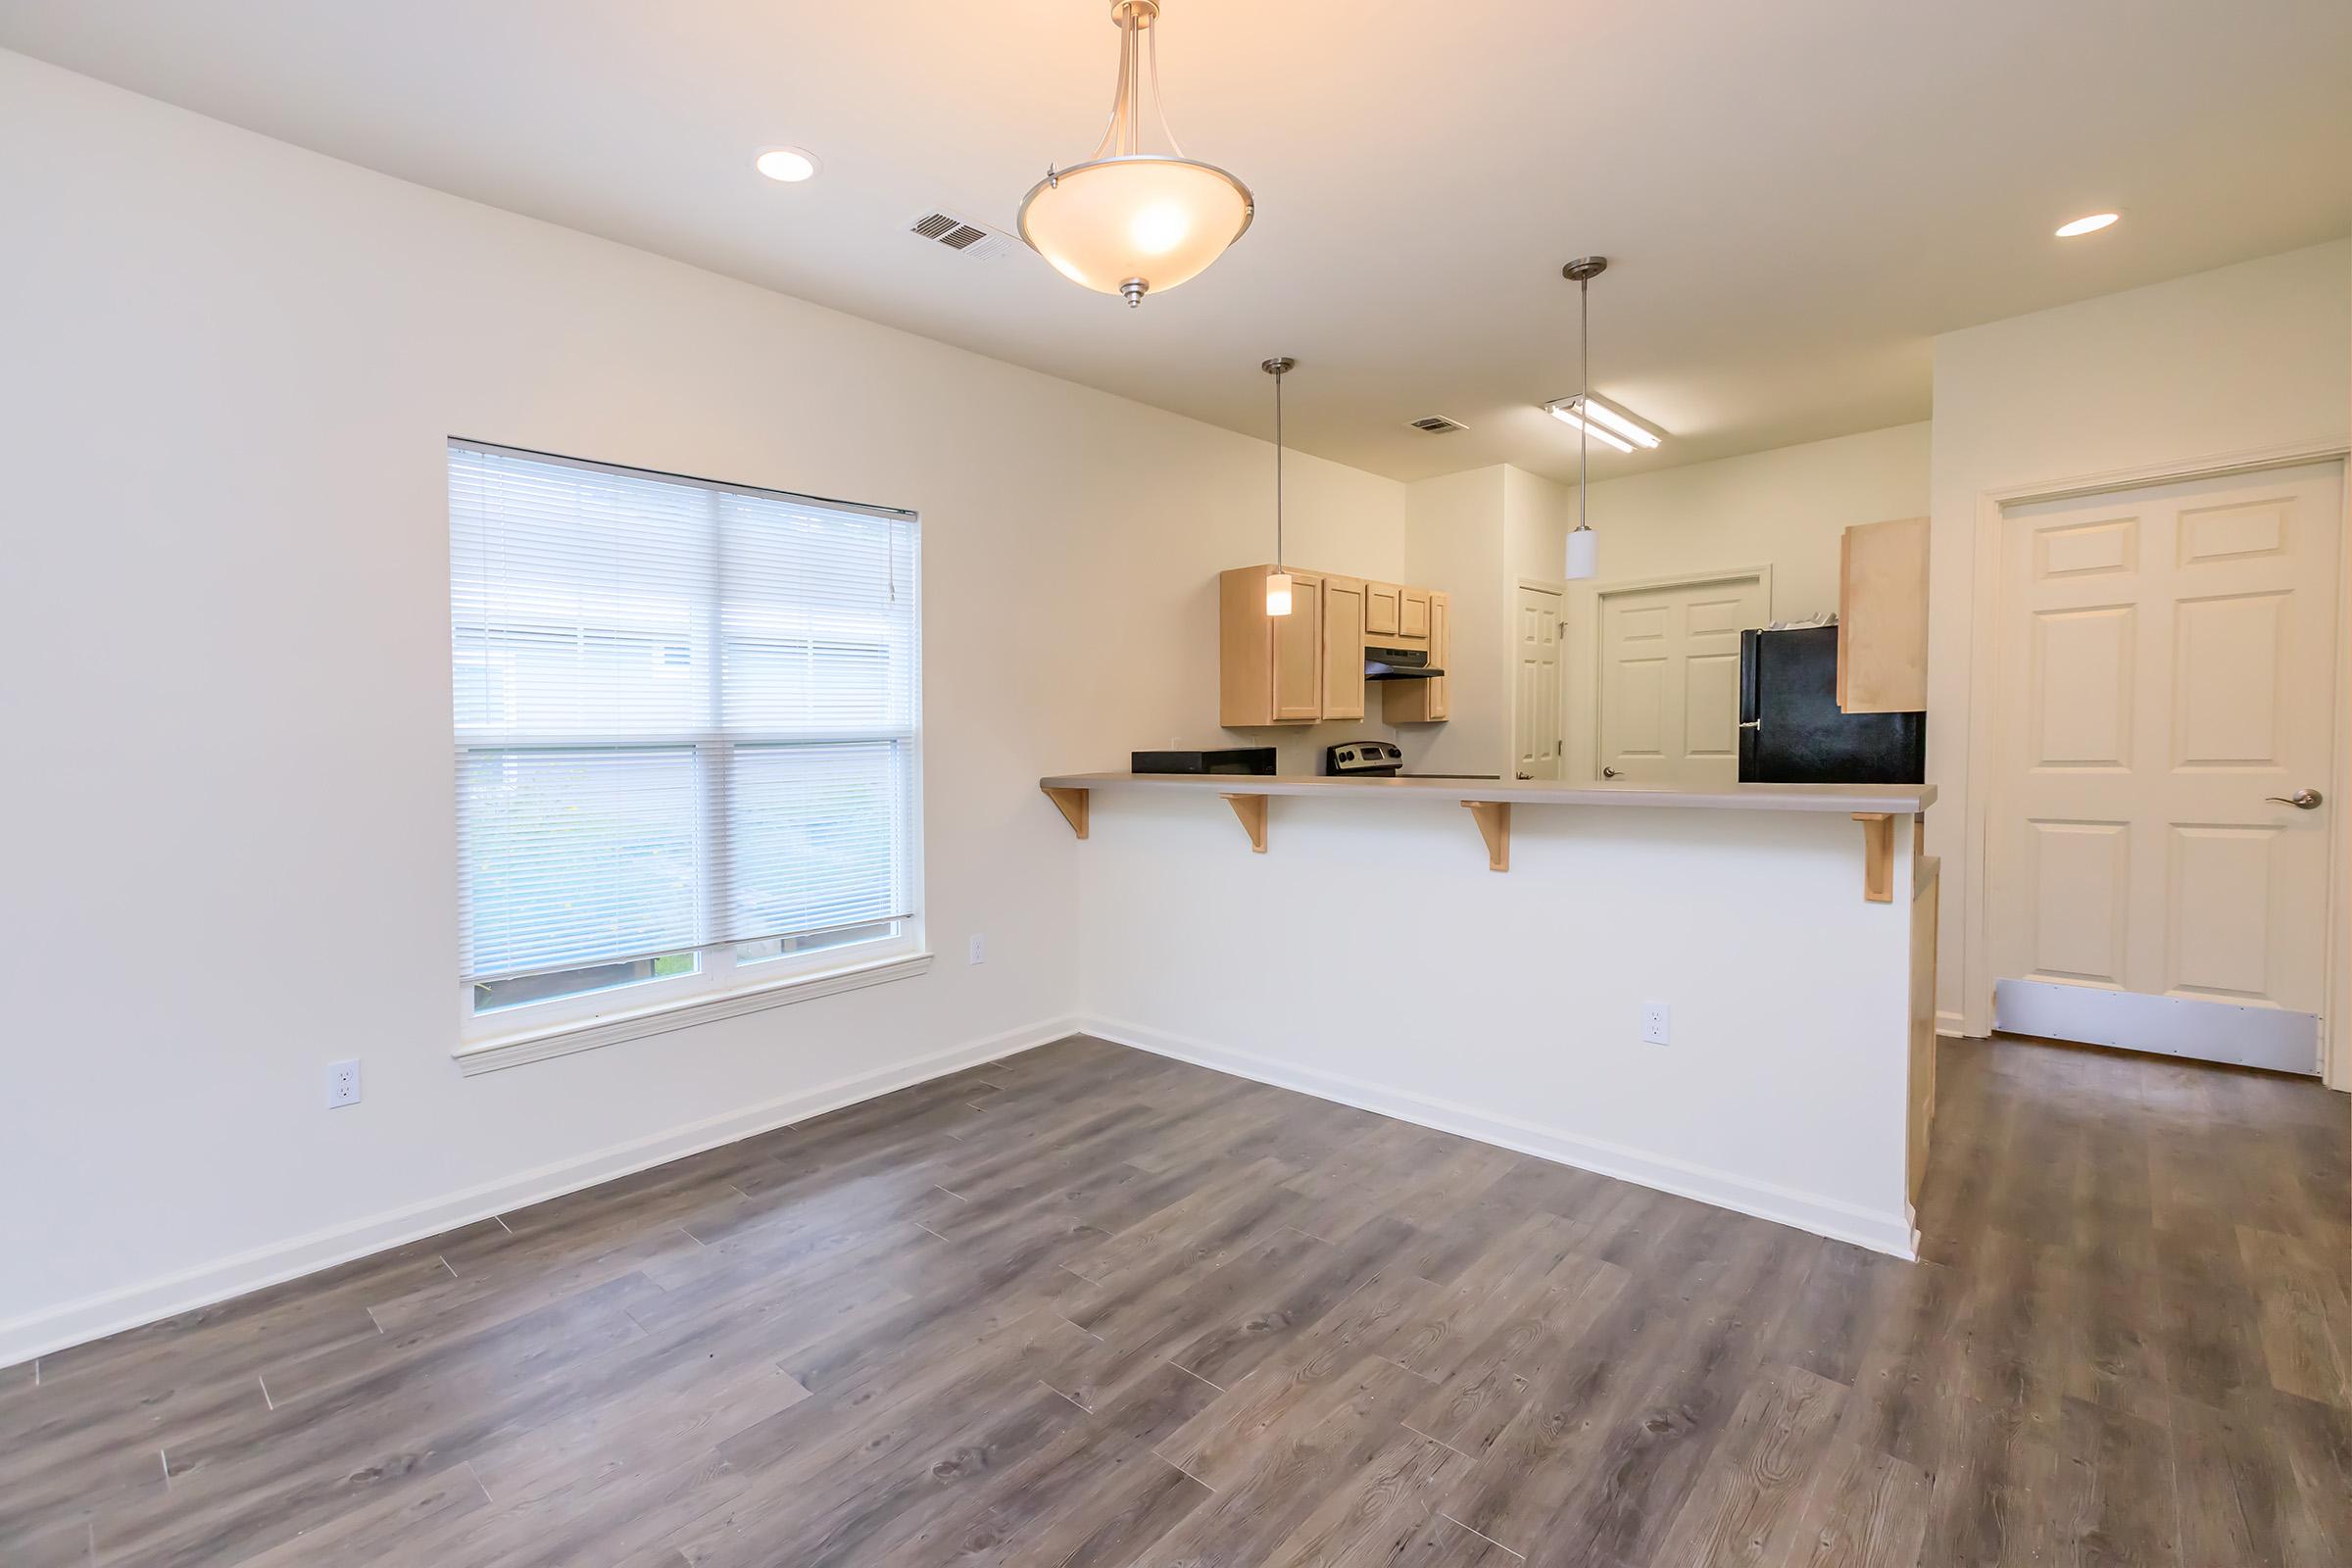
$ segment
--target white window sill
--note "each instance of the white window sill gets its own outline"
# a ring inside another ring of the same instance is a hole
[[[934,955],[922,951],[798,974],[784,979],[724,992],[686,997],[631,1010],[464,1043],[452,1054],[462,1072],[469,1076],[732,1017],[763,1009],[920,975],[930,968]]]

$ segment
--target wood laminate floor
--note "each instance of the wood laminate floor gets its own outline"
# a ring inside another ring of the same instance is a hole
[[[0,1375],[0,1562],[517,1565],[2233,1565],[2352,1563],[2352,1315],[2344,1100],[2310,1084],[2173,1062],[2016,1043],[1948,1045],[1920,1264],[1098,1042],[1078,1038]]]

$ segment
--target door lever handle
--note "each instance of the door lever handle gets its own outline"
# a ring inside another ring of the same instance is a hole
[[[2266,800],[2272,803],[2289,805],[2303,810],[2315,809],[2324,803],[2324,797],[2320,791],[2307,787],[2296,789],[2292,795],[2284,797],[2267,797]]]

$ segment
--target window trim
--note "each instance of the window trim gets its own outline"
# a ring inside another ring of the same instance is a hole
[[[913,705],[908,726],[859,726],[833,731],[690,731],[671,737],[628,736],[627,745],[672,745],[693,750],[699,768],[738,746],[888,743],[905,749],[907,781],[908,913],[897,920],[898,933],[837,948],[740,962],[730,941],[695,948],[696,971],[476,1012],[472,981],[458,982],[458,1033],[452,1055],[466,1076],[920,975],[934,958],[926,944],[926,727],[923,700],[922,523],[919,512],[579,458],[454,435],[444,441],[443,455],[463,449],[677,484],[718,493],[809,504],[912,525]],[[601,738],[569,735],[545,741],[457,743],[456,752],[594,748]]]
[[[452,1054],[462,1073],[467,1076],[598,1048],[758,1011],[921,975],[930,969],[935,956],[920,946],[918,933],[907,932],[884,955],[861,955],[858,960],[775,977],[757,984],[672,996],[633,1008],[607,1007],[602,1013],[552,1024],[541,1021],[521,1030],[462,1042]],[[672,984],[669,979],[587,995],[608,998],[643,994],[646,988]],[[508,1012],[483,1016],[508,1017],[544,1004],[528,1003]],[[461,992],[461,1005],[470,1015],[470,987]],[[838,959],[840,949],[808,956]]]

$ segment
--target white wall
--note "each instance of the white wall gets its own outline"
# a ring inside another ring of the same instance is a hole
[[[1408,486],[1403,581],[1450,594],[1447,722],[1401,726],[1397,738],[1411,772],[1502,773],[1507,762],[1507,662],[1501,635],[1506,602],[1502,593],[1502,519],[1507,466],[1495,466],[1419,481]]]
[[[1953,845],[1985,784],[1989,749],[1970,755],[1970,721],[1990,662],[1976,659],[1978,604],[1991,564],[1981,548],[1998,523],[1995,498],[2186,473],[2266,454],[2342,448],[2352,436],[2351,241],[2340,241],[1941,336],[1936,343],[1929,770],[1941,795],[1929,819],[1934,843]],[[1990,977],[1976,925],[1983,896],[1982,840],[1971,834],[1964,855],[1946,853],[1938,991],[1944,1028],[1988,1031]]]
[[[1123,765],[1130,746],[1216,742],[1213,571],[1264,556],[1273,463],[1266,445],[586,237],[373,174],[0,53],[0,294],[11,306],[0,418],[8,512],[0,685],[17,762],[1,773],[11,833],[0,911],[11,985],[0,1072],[0,1361],[778,1120],[854,1085],[917,1074],[941,1053],[1032,1040],[1069,1010],[1076,984],[1073,839],[1034,786],[1040,772]],[[928,976],[469,1079],[453,1066],[457,977],[444,442],[451,435],[920,510],[924,521],[927,916],[942,961]],[[1290,521],[1296,559],[1385,577],[1403,571],[1402,487],[1312,459],[1291,462]],[[363,1057],[367,1100],[331,1114],[320,1105],[326,1061]],[[970,931],[991,937],[984,968],[960,960]]]
[[[1769,565],[1774,618],[1793,618],[1838,609],[1839,536],[1848,525],[1927,514],[1931,426],[1922,422],[1594,483],[1589,501],[1590,515],[1600,534],[1601,576],[1568,595],[1563,685],[1566,703],[1564,778],[1596,778],[1596,592],[1608,584]],[[1573,485],[1556,485],[1565,527],[1574,525]]]
[[[1838,609],[1839,534],[1848,525],[1927,514],[1929,495],[1931,424],[1922,422],[1599,482],[1591,490],[1591,515],[1602,535],[1603,579],[1640,579],[1767,564],[1774,568],[1774,615],[1786,618]],[[1566,509],[1573,514],[1573,486],[1562,485]]]
[[[1562,671],[1566,779],[1594,778],[1595,593],[1607,584],[1765,565],[1773,568],[1774,615],[1788,617],[1838,608],[1838,536],[1849,524],[1927,514],[1930,428],[1925,422],[1594,483],[1588,499],[1588,513],[1600,536],[1601,576],[1594,583],[1568,585]],[[1467,662],[1442,757],[1489,759],[1482,770],[1509,768],[1514,669],[1508,610],[1519,580],[1558,582],[1567,533],[1576,523],[1577,487],[1506,466],[1410,486],[1407,552],[1493,576],[1494,619],[1482,626],[1463,615],[1463,624],[1493,640],[1495,649]]]
[[[1076,894],[1082,915],[1081,1010],[1094,1032],[1904,1254],[1913,1241],[1904,1187],[1912,857],[1901,821],[1893,903],[1864,901],[1861,830],[1841,813],[1519,806],[1512,813],[1509,871],[1491,872],[1477,828],[1456,800],[1277,798],[1270,802],[1267,854],[1255,855],[1213,793],[1097,791]],[[1670,1005],[1672,1044],[1642,1044],[1640,1008],[1652,1000]]]

